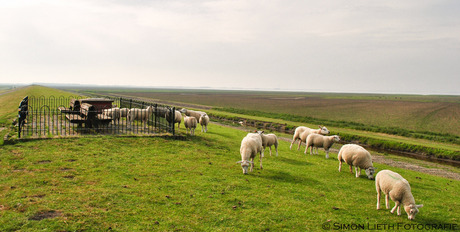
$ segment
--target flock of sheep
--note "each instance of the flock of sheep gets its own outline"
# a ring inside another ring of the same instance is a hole
[[[392,214],[397,208],[397,215],[401,215],[401,206],[402,204],[410,220],[414,219],[419,210],[424,205],[416,205],[412,194],[409,182],[397,173],[389,170],[381,170],[375,177],[375,182],[377,194],[377,209],[380,209],[380,195],[382,191],[385,195],[385,205],[388,210],[390,207],[389,198],[395,202],[395,206],[391,211]],[[243,174],[248,174],[248,169],[252,172],[254,165],[254,158],[260,153],[260,168],[263,169],[262,160],[266,147],[270,147],[270,156],[271,154],[271,146],[275,146],[277,156],[278,154],[278,140],[275,134],[266,134],[262,131],[257,131],[254,133],[249,133],[242,139],[240,149],[241,161],[236,162],[242,165]],[[293,145],[299,139],[298,151],[303,141],[306,145],[304,153],[306,154],[309,147],[311,156],[315,148],[318,155],[317,148],[324,148],[327,160],[329,157],[329,150],[334,143],[340,141],[340,137],[336,135],[326,136],[331,132],[325,127],[319,125],[319,129],[312,129],[304,126],[296,127],[290,147],[291,150]],[[354,166],[357,179],[361,173],[361,169],[364,169],[366,174],[369,179],[374,179],[375,167],[373,167],[372,158],[371,154],[364,148],[355,144],[346,144],[341,147],[338,154],[339,166],[338,170],[341,171],[343,161],[348,164],[350,168],[350,172],[353,173],[352,167]]]
[[[416,205],[410,187],[409,182],[397,173],[389,170],[382,170],[375,175],[375,180],[377,195],[377,209],[380,209],[380,195],[382,191],[385,195],[385,205],[388,210],[390,206],[389,197],[396,203],[393,209],[392,207],[391,214],[397,209],[397,214],[401,216],[401,203],[410,220],[414,219],[419,210],[424,205]],[[275,146],[276,156],[278,156],[278,140],[276,134],[265,134],[264,131],[256,131],[253,133],[249,133],[242,139],[240,149],[241,161],[236,162],[240,164],[244,174],[246,174],[254,169],[254,158],[260,153],[260,169],[263,169],[262,160],[264,156],[264,150],[268,147],[272,156],[271,146]],[[330,132],[325,126],[319,126],[319,129],[313,129],[303,126],[298,126],[295,131],[290,146],[290,150],[295,142],[299,140],[298,150],[300,149],[302,142],[306,144],[305,155],[310,147],[310,154],[318,154],[318,148],[324,148],[327,160],[329,157],[329,150],[335,142],[339,142],[341,138],[337,135],[327,136]],[[371,154],[364,148],[355,144],[346,144],[341,147],[338,154],[339,166],[338,170],[341,171],[343,161],[348,165],[352,174],[354,166],[357,179],[361,173],[361,169],[364,169],[366,174],[369,179],[374,179],[375,167],[373,167],[372,158]],[[170,110],[165,107],[157,107],[155,113],[152,105],[144,109],[132,108],[134,109],[118,108],[106,109],[102,113],[112,118],[115,122],[119,122],[121,117],[126,117],[130,126],[135,120],[142,121],[145,127],[148,119],[154,113],[158,116],[165,117],[169,123],[171,121]],[[198,124],[201,124],[201,132],[207,132],[207,126],[210,120],[206,112],[190,110],[184,108],[180,110],[175,110],[174,120],[173,124],[178,124],[177,128],[180,129],[180,124],[183,119],[187,134],[193,135]]]
[[[112,118],[113,122],[119,124],[121,118],[124,117],[128,120],[126,121],[129,129],[135,120],[142,121],[144,128],[146,128],[148,119],[154,114],[157,116],[164,117],[170,124],[172,118],[174,119],[173,124],[177,124],[178,131],[180,128],[180,124],[183,118],[185,129],[186,127],[186,133],[188,133],[190,129],[190,133],[192,136],[199,122],[202,128],[202,132],[207,132],[207,126],[210,120],[208,115],[204,112],[198,111],[188,110],[184,108],[180,110],[175,110],[175,116],[171,117],[171,111],[166,107],[157,107],[149,106],[145,109],[135,108],[127,109],[129,108],[121,108],[115,107],[108,109],[104,109],[102,113],[105,116]]]

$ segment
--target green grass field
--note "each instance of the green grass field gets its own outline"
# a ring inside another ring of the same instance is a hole
[[[269,156],[267,151],[263,161],[264,169],[260,170],[257,164],[253,173],[245,176],[236,161],[240,160],[239,144],[245,132],[212,124],[208,133],[180,140],[158,137],[98,137],[28,141],[1,147],[0,231],[31,231],[47,229],[53,231],[99,231],[103,230],[126,231],[264,231],[290,231],[321,230],[323,224],[383,224],[447,224],[458,223],[460,186],[458,181],[396,168],[390,169],[398,172],[410,181],[416,201],[425,205],[414,221],[409,221],[405,215],[397,216],[384,209],[376,211],[376,195],[374,182],[364,177],[356,178],[345,169],[340,174],[337,170],[338,162],[333,158],[325,160],[322,150],[319,156],[312,156],[289,150],[288,142],[281,142],[279,156]],[[379,169],[386,169],[391,167],[376,164]]]
[[[197,132],[195,137],[185,136],[183,128],[178,138],[166,137],[123,137],[101,136],[23,141],[0,146],[0,231],[225,231],[323,231],[323,227],[343,230],[352,226],[363,226],[368,230],[378,227],[380,231],[397,229],[404,231],[412,225],[430,229],[435,225],[458,226],[460,212],[459,181],[375,163],[378,170],[390,169],[399,173],[410,182],[416,202],[424,205],[414,221],[409,221],[404,211],[401,216],[393,215],[386,209],[376,210],[375,182],[363,176],[356,178],[348,170],[347,164],[339,174],[335,152],[330,154],[331,158],[326,160],[321,149],[319,155],[304,155],[301,151],[289,150],[289,142],[280,141],[279,156],[270,156],[267,149],[263,160],[264,170],[259,169],[257,157],[255,170],[248,175],[243,175],[241,167],[235,162],[241,159],[239,152],[240,142],[247,132],[228,127],[211,124],[208,133]],[[0,104],[6,98],[13,102],[11,112],[16,112],[18,102],[6,95],[0,97]],[[29,94],[37,88],[32,88],[18,94],[17,98],[22,99],[22,94]],[[1,109],[0,118],[8,118],[9,111]],[[55,90],[39,87],[39,91],[50,93]]]

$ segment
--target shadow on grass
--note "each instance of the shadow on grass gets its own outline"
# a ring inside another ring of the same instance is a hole
[[[284,157],[279,157],[278,159],[283,162],[287,163],[288,164],[300,166],[311,165],[311,163],[310,163],[306,160],[297,160]]]
[[[261,175],[257,175],[257,177],[269,180],[277,181],[285,183],[299,184],[308,186],[321,184],[322,183],[314,179],[307,178],[303,176],[294,176],[289,173],[277,170],[264,170],[262,174]]]

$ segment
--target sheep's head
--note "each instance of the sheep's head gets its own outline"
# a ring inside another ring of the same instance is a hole
[[[247,174],[248,173],[248,169],[251,164],[253,164],[253,162],[252,161],[242,160],[244,161],[239,161],[236,163],[240,163],[243,170],[243,174]]]
[[[254,133],[258,133],[260,135],[264,133],[264,131],[254,131]]]
[[[419,212],[419,208],[423,207],[423,203],[422,205],[411,204],[409,205],[404,206],[404,208],[408,216],[408,219],[412,220],[415,219],[415,215]]]
[[[339,142],[340,141],[340,137],[338,135],[334,135],[333,137],[335,142]]]
[[[375,169],[378,169],[374,167],[370,167],[366,169],[365,168],[365,172],[369,180],[370,178],[371,180],[375,178],[374,177]]]
[[[324,135],[328,135],[330,132],[327,128],[320,125],[319,128],[321,129],[320,134]]]

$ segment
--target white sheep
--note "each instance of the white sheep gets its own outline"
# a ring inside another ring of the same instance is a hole
[[[262,140],[262,144],[264,151],[268,146],[270,153],[270,157],[272,154],[271,149],[271,145],[272,147],[274,145],[276,152],[276,156],[278,156],[278,140],[276,135],[274,134],[265,134],[264,131],[257,131],[257,133],[261,136]]]
[[[128,113],[127,117],[130,126],[134,121],[135,120],[139,120],[143,122],[144,128],[148,127],[147,126],[147,122],[150,117],[153,113],[153,109],[154,110],[152,106],[149,106],[145,109],[133,108],[128,111]]]
[[[188,130],[190,130],[190,134],[193,135],[194,135],[195,128],[197,127],[197,121],[195,117],[193,117],[185,116],[184,119],[184,125],[186,129],[186,135],[188,132]]]
[[[361,169],[364,169],[368,179],[373,179],[376,167],[373,167],[372,158],[371,154],[364,148],[358,145],[354,144],[346,144],[341,147],[338,154],[339,166],[339,173],[341,170],[343,160],[348,164],[350,168],[350,172],[353,173],[352,169],[353,165],[355,167],[356,177],[357,179],[361,173]]]
[[[178,132],[180,129],[180,124],[182,120],[182,114],[179,112],[181,111],[175,110],[174,120],[173,124],[177,123]],[[168,122],[172,121],[171,120],[170,113],[172,111],[168,110],[165,114],[165,117]]]
[[[120,117],[122,117],[127,118],[127,117],[129,110],[128,108],[120,108]]]
[[[183,108],[179,111],[187,116],[192,116],[196,118],[198,123],[201,116],[201,115],[205,114],[205,112],[199,111],[190,110]]]
[[[300,140],[299,143],[297,151],[298,150],[299,150],[301,146],[302,142],[306,143],[306,138],[307,138],[309,134],[317,134],[328,135],[330,132],[326,127],[319,125],[319,129],[312,129],[307,127],[301,126],[296,128],[292,141],[290,147],[291,150],[292,146],[298,138]]]
[[[242,160],[236,163],[240,163],[243,170],[243,174],[247,174],[249,165],[251,165],[250,170],[251,171],[253,171],[254,163],[254,159],[258,152],[260,155],[260,168],[263,169],[262,163],[262,159],[264,156],[263,151],[262,140],[261,136],[257,133],[247,133],[249,134],[245,137],[244,137],[241,143],[240,150],[241,158]]]
[[[203,133],[203,127],[204,129],[205,134],[207,131],[207,127],[209,123],[210,119],[208,115],[205,113],[204,113],[200,116],[199,121],[200,126],[201,124],[201,130]]]
[[[415,219],[415,215],[419,212],[419,208],[423,207],[423,205],[416,205],[414,198],[411,192],[411,188],[408,181],[399,174],[395,172],[388,170],[381,170],[376,176],[375,182],[377,194],[377,210],[381,209],[380,208],[380,198],[381,190],[385,195],[385,204],[387,209],[391,208],[390,207],[389,198],[395,202],[395,207],[391,211],[392,214],[397,208],[397,215],[400,216],[401,212],[400,205],[402,204],[408,216],[408,219],[412,220]]]
[[[120,119],[121,115],[120,108],[116,107],[108,109],[103,109],[102,113],[104,117],[110,117],[113,121],[113,123],[119,124]]]
[[[314,147],[318,148],[323,147],[326,153],[326,159],[330,158],[329,157],[328,153],[331,146],[336,142],[340,141],[340,137],[337,135],[329,136],[325,136],[318,134],[313,133],[313,134],[308,135],[306,142],[307,143],[304,154],[307,154],[307,150],[310,146],[310,153],[312,156],[312,151]],[[316,150],[316,154],[318,154],[317,148]]]

